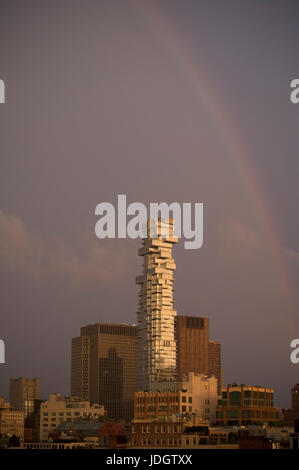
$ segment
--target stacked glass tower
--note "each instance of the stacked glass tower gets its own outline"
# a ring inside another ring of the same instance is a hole
[[[179,241],[173,234],[173,219],[158,219],[147,223],[147,236],[143,241],[143,246],[139,251],[139,255],[144,257],[143,274],[136,279],[136,283],[140,285],[139,304],[137,315],[138,354],[137,367],[137,390],[151,390],[151,385],[158,382],[171,382],[176,380],[176,355],[175,324],[176,310],[174,310],[173,294],[174,288],[174,271],[176,267],[172,254],[172,246]]]

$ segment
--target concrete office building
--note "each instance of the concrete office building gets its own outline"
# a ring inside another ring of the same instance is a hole
[[[59,424],[65,421],[73,421],[78,418],[81,417],[99,418],[105,414],[104,406],[98,405],[92,405],[87,401],[82,401],[78,398],[74,397],[64,397],[59,394],[50,394],[49,400],[45,401],[40,404],[40,441],[47,441],[49,434],[54,431]]]
[[[34,411],[34,401],[40,399],[40,378],[35,378],[31,379],[23,377],[14,379],[10,379],[9,399],[11,406],[15,409],[24,411],[25,420],[28,415]]]
[[[139,306],[137,314],[138,340],[137,390],[150,390],[153,383],[162,381],[171,382],[176,379],[176,356],[175,323],[176,313],[173,300],[174,280],[173,274],[176,267],[172,254],[172,245],[179,240],[173,236],[173,219],[158,219],[153,221],[149,221],[147,225],[147,238],[143,238],[143,247],[139,249],[139,255],[144,258],[142,275],[136,278],[136,283],[140,285]],[[156,235],[152,236],[155,230]]]
[[[98,323],[93,325],[88,325],[81,328],[81,336],[72,339],[71,370],[71,396],[76,396],[83,400],[88,400],[92,403],[102,404],[107,412],[109,418],[129,421],[133,418],[134,400],[134,395],[136,388],[136,375],[137,333],[135,326],[122,324]]]

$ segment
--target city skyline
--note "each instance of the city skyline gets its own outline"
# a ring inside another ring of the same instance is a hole
[[[181,240],[173,250],[176,268],[175,308],[178,314],[210,318],[210,336],[221,343],[225,383],[260,384],[275,390],[276,406],[290,407],[290,388],[298,381],[299,366],[290,362],[290,342],[299,336],[298,293],[299,274],[298,173],[298,142],[299,106],[290,102],[290,82],[298,76],[297,55],[299,4],[286,0],[269,9],[270,2],[243,1],[242,9],[236,0],[202,2],[170,0],[110,2],[51,1],[41,7],[31,0],[13,3],[5,0],[1,5],[0,28],[1,79],[5,82],[5,102],[0,105],[1,170],[0,175],[0,337],[5,343],[5,364],[0,364],[0,392],[8,398],[9,379],[13,377],[40,377],[41,397],[56,391],[68,395],[70,379],[71,338],[76,337],[81,326],[100,322],[135,324],[138,287],[134,280],[142,271],[141,261],[136,254],[141,245],[139,240],[98,240],[94,234],[96,204],[106,201],[116,204],[119,193],[146,205],[158,201],[201,201],[204,205],[204,242],[200,250],[185,250]]]

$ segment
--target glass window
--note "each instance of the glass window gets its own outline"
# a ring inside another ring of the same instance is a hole
[[[241,392],[239,391],[234,391],[229,393],[229,400],[230,406],[235,407],[240,407],[241,405]]]

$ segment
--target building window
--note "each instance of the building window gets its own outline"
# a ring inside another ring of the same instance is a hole
[[[234,391],[229,393],[229,402],[230,406],[235,407],[240,407],[241,405],[241,392],[237,391]]]

